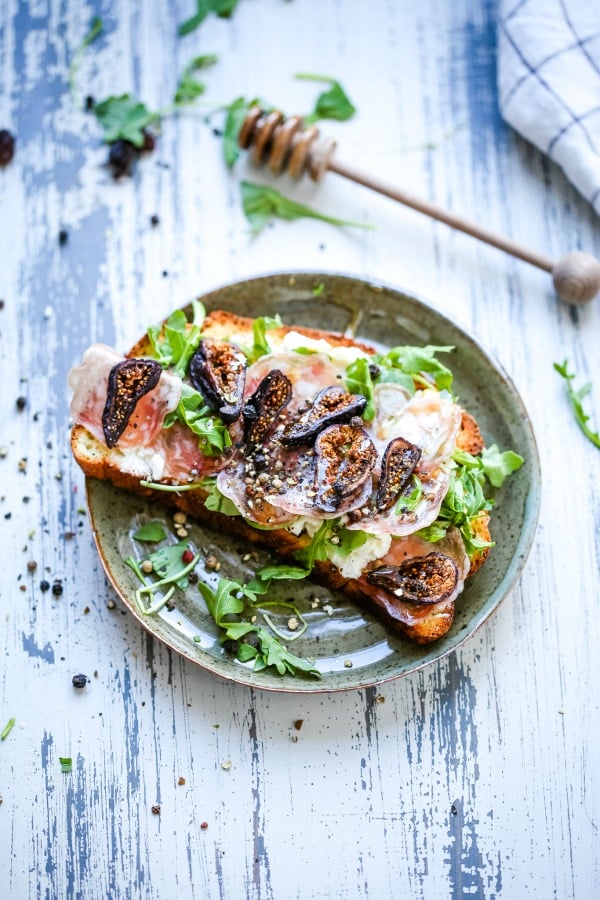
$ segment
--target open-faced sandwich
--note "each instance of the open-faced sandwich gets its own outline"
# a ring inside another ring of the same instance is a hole
[[[278,318],[243,318],[221,310],[205,315],[201,304],[193,302],[190,322],[181,310],[154,328],[123,358],[104,345],[93,345],[70,374],[73,454],[86,475],[109,480],[119,487],[172,504],[201,522],[276,551],[283,574],[304,575],[338,590],[417,643],[432,642],[448,632],[465,580],[483,564],[491,546],[489,485],[496,487],[523,462],[516,453],[486,446],[476,422],[452,393],[452,371],[439,359],[453,348],[401,346],[382,352],[361,342],[340,335],[282,324]]]

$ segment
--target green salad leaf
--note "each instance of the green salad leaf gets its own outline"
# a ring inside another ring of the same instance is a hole
[[[309,545],[298,552],[296,557],[306,568],[309,574],[317,561],[326,561],[335,553],[346,557],[355,550],[363,546],[368,538],[368,534],[360,531],[347,529],[340,525],[340,519],[330,519],[324,521],[312,537]]]
[[[157,522],[148,522],[141,526],[133,535],[134,539],[141,542],[159,542],[163,540],[167,537],[167,533],[161,523]]]
[[[170,315],[166,322],[149,327],[147,333],[153,357],[159,361],[163,367],[171,367],[176,375],[183,378],[185,374],[190,359],[200,343],[202,326],[206,314],[203,304],[197,300],[192,300],[192,319],[190,328],[185,313],[181,310],[177,310]]]
[[[563,364],[554,363],[554,368],[561,377],[565,379],[567,386],[568,398],[577,424],[586,437],[597,447],[600,448],[600,434],[592,430],[588,424],[590,417],[585,411],[583,407],[583,401],[589,394],[591,390],[591,383],[587,383],[577,390],[573,387],[573,382],[577,374],[568,372],[569,362],[566,358]]]
[[[254,671],[261,671],[272,667],[281,675],[308,675],[320,677],[319,671],[311,661],[292,654],[279,639],[280,634],[270,625],[271,631],[253,622],[243,620],[242,616],[253,612],[253,606],[247,611],[244,598],[254,604],[257,592],[237,582],[221,577],[215,590],[205,583],[199,582],[198,587],[205,600],[209,612],[222,632],[221,641],[229,646],[241,662],[254,661],[253,667]],[[270,622],[269,617],[263,612],[266,621]],[[277,604],[276,605],[289,606],[289,604]]]
[[[456,450],[451,457],[455,466],[451,474],[449,487],[442,503],[438,517],[433,524],[417,532],[424,539],[431,542],[436,542],[444,538],[448,530],[455,525],[461,533],[467,554],[471,556],[478,551],[493,546],[493,542],[481,540],[475,536],[476,519],[493,507],[493,500],[487,497],[484,488],[488,482],[495,487],[501,486],[507,476],[518,469],[524,462],[523,458],[512,451],[501,452],[496,445],[491,445],[485,456],[474,456],[464,451]]]
[[[59,757],[59,761],[61,769],[61,772],[66,773],[72,773],[72,758],[68,757]]]
[[[207,493],[204,506],[211,511],[215,511],[227,516],[241,516],[240,512],[232,501],[221,493],[217,486],[217,481],[216,477],[207,477],[202,480],[201,486]]]
[[[180,421],[199,437],[199,446],[202,453],[206,456],[220,456],[225,448],[231,446],[231,439],[226,425],[216,413],[212,412],[206,403],[202,394],[184,382],[182,389],[182,394],[176,409],[165,417],[163,428],[171,428],[175,421]]]
[[[228,18],[232,16],[238,4],[239,0],[196,0],[196,12],[178,27],[178,36],[184,36],[192,32],[198,28],[209,14],[212,13],[222,18]]]
[[[145,140],[144,129],[160,121],[159,113],[149,111],[145,104],[128,94],[117,96],[110,96],[103,101],[94,105],[94,112],[100,124],[104,130],[104,142],[113,143],[120,139],[128,141],[138,148],[143,147]]]
[[[192,103],[199,96],[204,93],[206,88],[204,84],[196,80],[193,76],[195,72],[213,65],[217,62],[218,58],[215,54],[207,54],[193,58],[184,69],[176,90],[174,98],[174,102],[176,106],[182,106]]]
[[[331,119],[341,121],[346,121],[354,116],[356,109],[339,82],[331,77],[306,73],[300,73],[295,76],[298,80],[314,81],[329,84],[329,89],[321,93],[317,98],[313,112],[304,117],[305,124],[309,125],[323,119]]]
[[[249,362],[252,363],[261,357],[271,352],[271,347],[266,337],[266,332],[279,327],[283,324],[280,316],[277,313],[274,317],[268,316],[260,316],[254,319],[253,324],[253,344],[251,348],[243,348]]]
[[[344,226],[364,228],[373,227],[366,224],[336,218],[319,212],[303,204],[297,202],[285,196],[274,188],[267,185],[261,185],[243,180],[241,186],[243,210],[249,222],[253,234],[260,232],[273,216],[286,220],[293,220],[306,217],[320,220],[340,227]]]

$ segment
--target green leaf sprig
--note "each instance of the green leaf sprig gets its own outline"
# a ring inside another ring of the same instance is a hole
[[[570,363],[566,358],[563,364],[554,363],[554,368],[563,379],[565,379],[567,386],[568,398],[577,424],[586,437],[598,448],[600,448],[600,434],[592,430],[588,424],[590,417],[585,411],[583,407],[583,401],[589,394],[591,390],[591,383],[587,383],[577,390],[573,387],[573,381],[577,377],[575,373],[570,373],[568,369]]]
[[[255,603],[257,593],[264,593],[260,585],[254,590],[250,587],[225,578],[220,578],[216,590],[201,581],[198,585],[199,589],[216,624],[222,631],[221,641],[235,651],[236,658],[242,662],[253,662],[253,669],[258,672],[272,667],[282,676],[288,674],[293,676],[304,675],[320,677],[320,673],[312,661],[294,655],[281,642],[280,638],[293,639],[294,635],[286,636],[274,626],[268,614],[263,613],[265,620],[270,627],[271,631],[250,621],[244,621],[243,616],[253,614],[255,608],[246,609],[246,602]],[[305,624],[301,615],[293,605],[276,601],[273,605],[290,608],[299,619]],[[270,605],[262,602],[261,606]]]
[[[312,537],[309,545],[298,552],[295,556],[307,570],[307,574],[311,572],[316,562],[329,560],[334,553],[346,557],[364,545],[368,537],[367,533],[342,527],[339,519],[330,519],[324,521]]]
[[[192,318],[190,323],[182,310],[177,310],[170,315],[166,322],[148,328],[147,334],[151,347],[151,355],[165,368],[172,368],[175,374],[182,378],[185,374],[190,359],[200,343],[203,323],[206,313],[204,306],[199,300],[192,300]]]
[[[323,119],[329,119],[341,121],[346,121],[355,115],[356,109],[339,82],[331,77],[307,73],[298,73],[295,77],[300,80],[313,81],[329,84],[329,89],[321,93],[317,98],[314,109],[311,113],[304,117],[304,124],[309,125]]]
[[[254,235],[261,231],[271,218],[276,217],[287,220],[295,220],[301,218],[313,218],[340,227],[355,227],[369,229],[372,225],[337,218],[327,215],[285,196],[274,188],[267,185],[261,185],[243,180],[241,184],[242,203],[244,212],[250,224],[251,231]]]
[[[202,69],[208,68],[216,63],[219,58],[213,54],[208,54],[196,57],[190,61],[184,70],[177,86],[174,98],[174,104],[179,107],[192,103],[206,90],[206,86],[193,77],[194,73]]]
[[[266,332],[277,328],[283,325],[280,315],[277,313],[274,317],[268,316],[260,316],[254,319],[253,324],[253,343],[252,347],[242,347],[250,365],[263,356],[268,355],[271,351],[271,347],[266,336]]]
[[[135,595],[138,607],[143,615],[156,615],[169,601],[177,588],[183,592],[187,587],[189,582],[188,577],[200,560],[200,554],[194,554],[190,549],[189,542],[184,541],[174,544],[167,544],[153,552],[145,559],[152,564],[152,574],[157,579],[147,580],[139,563],[134,557],[129,556],[124,560],[142,583],[142,587],[136,590]],[[161,596],[148,607],[145,601],[146,597],[152,598],[157,592],[161,592]],[[192,558],[186,561],[186,556],[190,554]]]
[[[68,757],[59,757],[59,761],[62,773],[72,773],[72,758]]]
[[[133,534],[133,538],[140,542],[157,543],[167,538],[167,534],[164,528],[160,522],[153,521],[145,523]]]
[[[227,447],[231,446],[231,440],[228,428],[221,418],[208,407],[202,394],[184,382],[182,389],[182,394],[176,409],[165,417],[163,427],[168,429],[178,420],[199,437],[199,447],[204,456],[220,456]]]
[[[451,475],[449,487],[442,503],[438,517],[432,525],[420,530],[417,534],[427,541],[436,542],[444,538],[451,527],[457,527],[461,533],[467,555],[471,557],[480,550],[493,546],[493,542],[482,540],[476,537],[476,521],[493,506],[493,500],[487,497],[484,489],[488,481],[493,487],[500,487],[508,475],[520,468],[524,461],[522,457],[513,451],[500,451],[496,444],[482,451],[481,456],[474,456],[464,451],[455,450],[451,457],[455,466]]]
[[[144,103],[127,93],[117,96],[110,96],[104,100],[94,105],[94,112],[100,125],[104,130],[104,142],[110,144],[120,140],[126,140],[138,149],[143,148],[145,141],[145,128],[160,123],[160,113],[150,111]]]
[[[196,30],[204,21],[207,16],[212,13],[222,18],[228,18],[232,16],[238,4],[239,0],[196,0],[197,9],[195,13],[178,27],[178,36],[184,36]]]
[[[228,168],[232,168],[240,155],[241,151],[238,142],[239,132],[246,116],[251,107],[257,105],[266,112],[273,107],[259,98],[248,100],[241,95],[225,107],[226,116],[223,133],[223,153]]]
[[[451,390],[453,377],[451,370],[438,360],[436,353],[453,351],[452,346],[435,346],[429,345],[422,347],[405,345],[396,347],[384,354],[376,354],[367,358],[358,358],[347,367],[344,378],[347,389],[352,393],[364,395],[367,399],[367,405],[363,414],[364,421],[372,421],[375,414],[374,389],[375,383],[398,383],[413,395],[416,389],[435,386],[439,390]]]

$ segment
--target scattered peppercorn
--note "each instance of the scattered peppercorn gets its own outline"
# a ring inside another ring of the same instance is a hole
[[[5,167],[12,161],[15,149],[15,137],[6,129],[0,129],[0,167]]]
[[[183,786],[181,785],[185,785],[186,781],[187,780],[183,777],[179,777],[178,781],[178,785]]]
[[[92,111],[95,105],[94,97],[91,95],[87,95],[85,99],[85,110],[88,111]]]
[[[151,809],[152,813],[156,815],[160,815],[161,809],[160,805],[156,804],[151,807]]]
[[[215,137],[222,137],[224,132],[220,129],[216,127],[212,129],[212,132]]]
[[[65,246],[68,241],[68,237],[69,237],[68,233],[65,229],[61,229],[59,232],[58,239],[59,246]]]
[[[152,227],[156,227],[159,223],[159,219],[158,215],[154,214],[150,217],[150,223]]]
[[[37,568],[37,562],[34,560],[29,560],[27,563],[27,570],[31,573],[33,573]]]
[[[107,608],[112,610],[113,609],[116,607],[116,604],[114,600],[113,599],[109,599],[107,602]]]
[[[294,728],[299,731],[302,727],[304,719],[298,719],[294,721]]]
[[[48,581],[44,579],[40,583],[40,589],[42,592],[46,592],[50,589],[50,585]]]
[[[18,411],[22,411],[25,407],[27,402],[26,398],[23,396],[19,396],[16,400],[16,406]]]
[[[200,826],[202,828],[200,829],[206,830],[208,827],[208,823],[207,821],[203,821]]]
[[[84,673],[80,673],[72,676],[72,683],[73,687],[79,689],[83,689],[89,681],[88,677]]]
[[[86,615],[90,613],[90,609],[89,606],[86,606],[83,611],[84,615]]]
[[[61,579],[56,579],[52,586],[52,594],[57,597],[62,595],[63,591],[63,587]]]

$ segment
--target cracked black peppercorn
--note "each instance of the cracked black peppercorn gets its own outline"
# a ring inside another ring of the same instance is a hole
[[[40,589],[42,592],[46,592],[50,589],[50,585],[48,581],[44,579],[40,583]]]
[[[57,579],[54,582],[52,586],[52,594],[57,597],[62,595],[63,591],[63,586],[61,581]]]
[[[61,229],[59,232],[58,239],[59,246],[65,246],[68,241],[68,233],[65,229]]]
[[[27,402],[25,397],[23,396],[19,396],[16,400],[16,406],[19,411],[22,411],[25,407]]]
[[[89,681],[88,677],[84,673],[80,673],[72,676],[72,683],[73,687],[79,689],[83,689]]]

